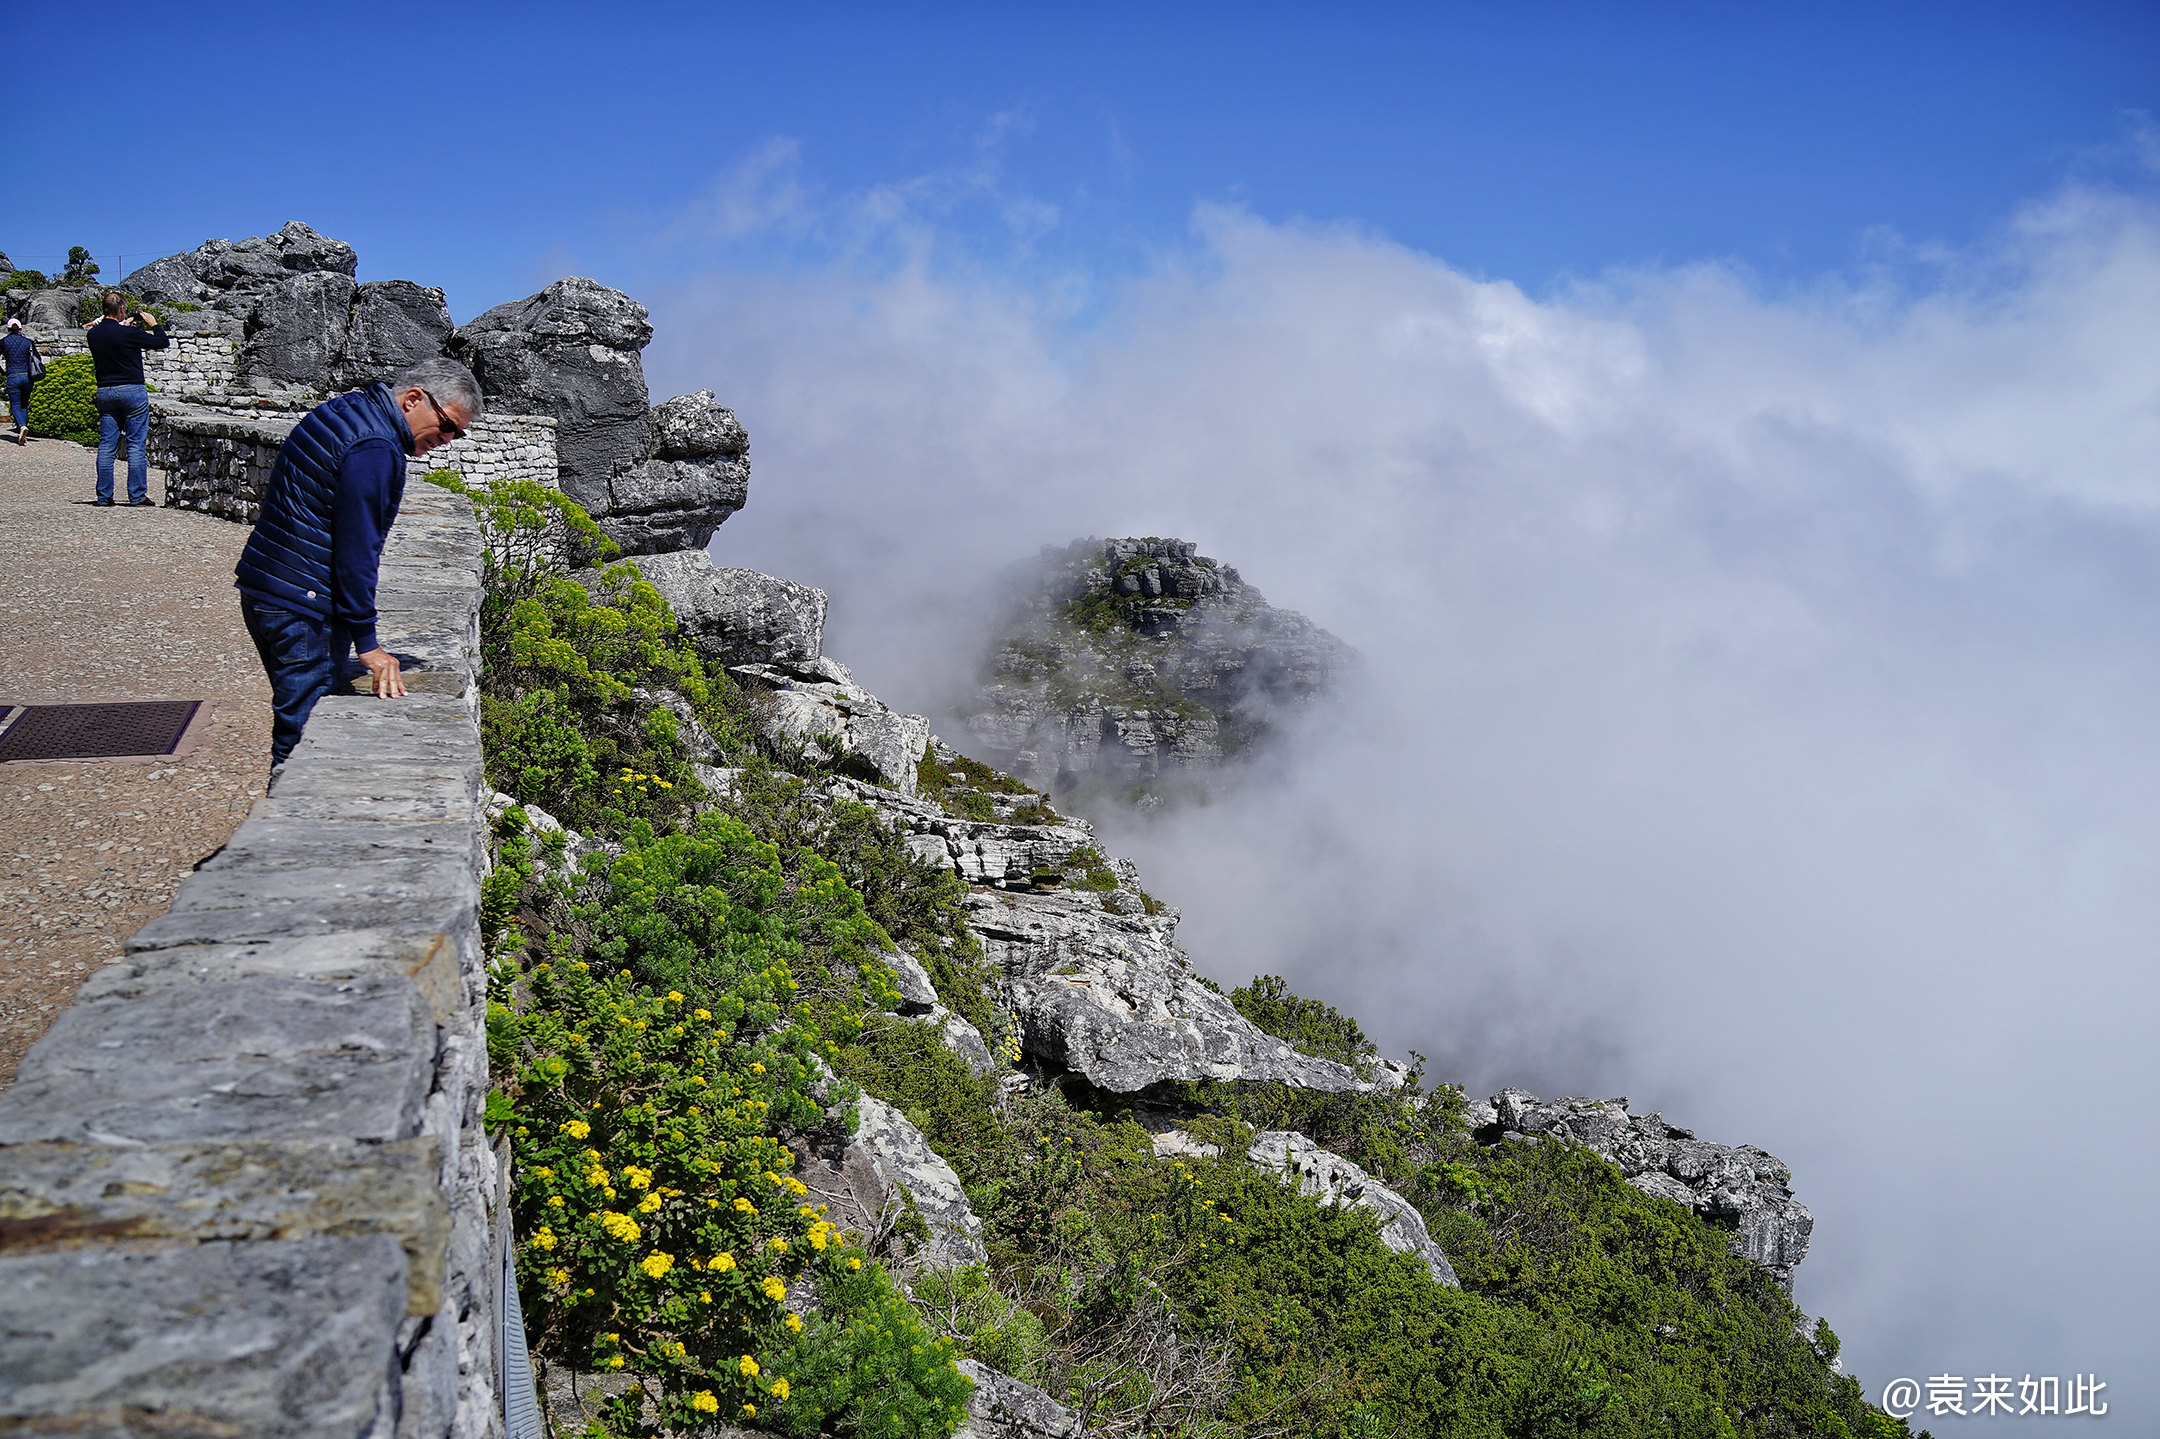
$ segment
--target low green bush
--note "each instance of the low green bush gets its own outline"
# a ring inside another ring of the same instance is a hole
[[[44,273],[34,269],[17,269],[0,279],[0,292],[19,289],[28,290],[39,290],[48,288],[48,280]]]
[[[93,445],[99,442],[100,418],[95,406],[96,385],[94,362],[88,354],[70,354],[48,360],[45,373],[32,387],[29,408],[30,433],[37,436],[62,439]]]

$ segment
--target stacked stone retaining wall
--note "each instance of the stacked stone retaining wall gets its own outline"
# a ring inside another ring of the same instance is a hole
[[[296,421],[282,416],[241,414],[160,402],[154,410],[148,441],[148,463],[165,476],[167,506],[192,509],[251,525],[259,518],[262,495],[281,444]],[[455,469],[472,482],[490,484],[509,479],[530,479],[553,486],[556,481],[555,420],[546,416],[507,415],[482,417],[465,439],[437,448],[409,467],[408,497],[420,472]]]
[[[139,931],[32,1050],[0,1100],[0,1432],[438,1438],[503,1435],[506,1165],[481,1128],[487,1077],[478,894],[489,863],[476,706],[482,545],[468,502],[432,486],[414,484],[387,544],[379,594],[383,642],[402,658],[411,695],[395,702],[337,693],[319,704],[299,747],[228,843],[183,882],[170,912]]]

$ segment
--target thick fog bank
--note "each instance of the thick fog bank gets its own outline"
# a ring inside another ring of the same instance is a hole
[[[656,310],[655,392],[720,377],[753,436],[752,502],[715,537],[714,556],[828,588],[831,650],[895,705],[933,710],[973,679],[974,595],[987,570],[1078,534],[1184,536],[1364,652],[1361,691],[1293,737],[1276,772],[1234,801],[1111,826],[1156,893],[1183,907],[1194,959],[1225,982],[1268,970],[1357,1014],[1389,1050],[1421,1049],[1437,1078],[1632,1099],[1720,1141],[1757,1143],[1787,1160],[1819,1222],[1798,1297],[1837,1325],[1873,1396],[1894,1375],[2100,1372],[2125,1432],[2160,1414],[2143,1374],[2160,1253],[2143,1213],[2160,1177],[2150,1139],[2160,891],[2160,652],[2160,218],[2142,201],[2071,192],[2021,214],[1983,251],[1935,260],[1918,292],[1847,279],[1775,297],[1716,267],[1620,274],[1540,302],[1374,237],[1210,211],[1151,277],[1103,295],[1072,279],[1030,285],[920,262],[714,279]]]

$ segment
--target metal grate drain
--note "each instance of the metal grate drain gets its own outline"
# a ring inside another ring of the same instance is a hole
[[[5,715],[5,729],[0,731],[0,762],[168,755],[174,751],[203,702],[198,700],[160,701],[28,706]]]

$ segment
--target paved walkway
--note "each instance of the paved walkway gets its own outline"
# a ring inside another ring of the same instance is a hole
[[[244,526],[177,509],[94,508],[94,453],[65,441],[34,440],[25,448],[0,440],[0,701],[39,703],[132,699],[207,699],[213,705],[188,754],[164,761],[18,762],[0,765],[0,1086],[11,1081],[23,1053],[44,1032],[91,970],[118,955],[126,937],[169,906],[179,876],[223,844],[265,786],[268,765],[269,689],[239,615],[231,572],[249,532]],[[154,471],[150,498],[163,495]]]

